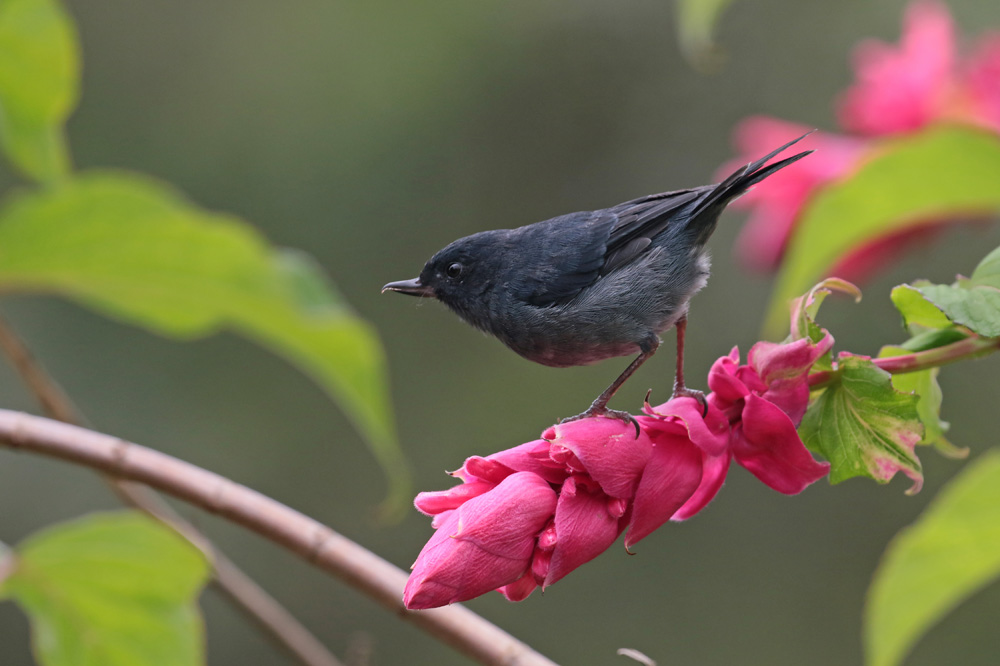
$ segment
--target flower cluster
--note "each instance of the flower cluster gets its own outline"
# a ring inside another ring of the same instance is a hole
[[[676,398],[638,414],[639,433],[619,420],[597,417],[550,427],[540,439],[484,457],[473,456],[454,475],[463,483],[445,491],[420,493],[414,502],[420,511],[433,517],[434,535],[420,552],[405,589],[404,604],[411,609],[429,608],[470,599],[495,589],[512,601],[525,599],[537,586],[547,587],[607,549],[625,531],[625,548],[630,548],[669,520],[688,520],[704,508],[721,488],[733,459],[774,490],[795,495],[828,473],[830,465],[813,460],[795,430],[808,405],[808,370],[834,344],[829,335],[817,344],[806,338],[783,344],[759,342],[750,351],[747,364],[741,365],[737,348],[712,365],[706,409],[695,398]]]
[[[838,116],[845,134],[817,132],[803,141],[803,146],[817,151],[807,160],[773,175],[733,205],[751,209],[751,215],[737,242],[737,255],[748,268],[766,272],[777,269],[804,205],[819,188],[852,173],[871,152],[873,139],[916,131],[936,122],[963,123],[1000,133],[1000,34],[986,34],[966,58],[958,58],[953,22],[946,6],[932,0],[923,0],[911,6],[906,13],[900,45],[896,46],[872,40],[858,45],[854,60],[856,81],[841,97]],[[931,239],[938,221],[929,221],[924,225],[907,229],[856,250],[831,270],[848,279],[862,279],[913,244]],[[741,157],[722,167],[719,173],[727,173],[736,164],[744,164],[769,146],[782,144],[809,130],[805,126],[770,117],[752,117],[740,123],[734,138]]]

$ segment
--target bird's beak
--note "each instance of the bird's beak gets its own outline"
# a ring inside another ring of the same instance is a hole
[[[392,291],[414,296],[423,297],[435,297],[434,288],[422,284],[418,277],[413,279],[388,283],[382,288],[381,292]]]

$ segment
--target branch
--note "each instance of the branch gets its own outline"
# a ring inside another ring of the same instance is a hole
[[[146,513],[176,532],[205,554],[214,574],[212,581],[226,597],[250,620],[263,630],[293,657],[306,666],[344,666],[341,662],[293,615],[167,503],[147,486],[105,476],[112,488],[124,503]]]
[[[147,487],[112,478],[104,477],[112,489],[123,503],[146,513],[176,532],[204,553],[212,565],[214,576],[212,581],[237,608],[293,657],[306,666],[342,666],[339,660],[288,611],[169,505]],[[4,321],[0,318],[0,348],[48,416],[65,423],[81,425],[85,419],[56,381],[49,375],[20,338]]]
[[[0,409],[0,445],[36,453],[86,466],[120,478],[142,483],[243,526],[284,547],[310,563],[329,572],[401,617],[481,663],[490,666],[556,666],[553,662],[461,605],[422,611],[407,611],[402,604],[402,591],[408,575],[395,566],[318,522],[258,492],[174,457],[107,435],[15,411]]]

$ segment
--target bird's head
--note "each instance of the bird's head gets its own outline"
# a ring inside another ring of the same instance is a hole
[[[478,233],[455,241],[436,253],[426,264],[417,278],[389,283],[382,288],[382,292],[391,291],[414,296],[437,298],[473,325],[482,327],[481,316],[485,302],[490,299],[492,288],[497,282],[504,260],[506,230],[495,230]]]

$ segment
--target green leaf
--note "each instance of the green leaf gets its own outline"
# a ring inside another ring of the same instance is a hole
[[[977,285],[969,281],[949,285],[936,285],[930,284],[915,288],[923,297],[943,312],[948,319],[958,324],[965,326],[977,334],[987,338],[1000,336],[1000,289],[991,286]]]
[[[772,337],[779,336],[787,302],[829,273],[836,262],[850,252],[880,237],[925,223],[929,220],[963,219],[973,216],[993,214],[1000,209],[1000,140],[996,134],[969,128],[936,126],[923,132],[898,139],[887,140],[853,175],[818,192],[803,213],[789,247],[769,308],[765,328]]]
[[[908,493],[918,493],[923,481],[921,464],[914,452],[915,445],[923,439],[923,429],[917,408],[918,396],[902,394],[893,388],[890,375],[873,364],[870,359],[842,354],[839,358],[837,380],[822,391],[810,405],[799,427],[799,433],[808,448],[823,455],[831,464],[830,480],[834,485],[855,476],[866,476],[885,484],[900,470],[915,482]]]
[[[969,336],[966,332],[954,327],[944,329],[930,329],[915,335],[908,340],[902,343],[900,346],[910,352],[924,351],[955,343],[968,338]]]
[[[677,19],[681,48],[687,58],[697,65],[703,67],[711,66],[720,55],[713,41],[713,31],[720,16],[733,0],[676,0]]]
[[[909,328],[914,326],[935,329],[941,329],[951,327],[951,322],[945,314],[926,299],[918,288],[931,283],[924,281],[919,281],[912,284],[903,284],[892,289],[891,296],[892,302],[903,317],[905,325]]]
[[[1000,246],[985,257],[976,268],[972,275],[971,281],[977,286],[989,286],[1000,289]]]
[[[236,218],[197,209],[158,181],[127,173],[87,172],[50,190],[21,195],[0,210],[0,285],[7,291],[46,292],[64,295],[119,319],[183,340],[206,335],[225,327],[232,328],[290,360],[315,379],[340,406],[367,439],[390,478],[390,508],[397,510],[409,500],[407,469],[397,443],[389,400],[382,348],[373,330],[353,313],[331,289],[318,269],[302,254],[271,249],[257,232]]]
[[[937,379],[940,369],[936,367],[916,372],[893,374],[892,379],[893,388],[903,393],[912,393],[920,397],[917,407],[918,415],[924,427],[924,434],[919,444],[932,444],[945,456],[953,458],[965,458],[968,454],[970,449],[957,447],[946,439],[945,435],[950,425],[939,417],[943,396]],[[891,357],[909,354],[912,351],[904,347],[886,346],[880,350],[879,358]]]
[[[23,607],[31,619],[33,648],[42,666],[191,666],[205,662],[204,628],[196,599],[208,577],[209,566],[202,553],[169,529],[139,514],[125,512],[87,517],[44,530],[28,539],[14,551],[14,567],[0,589],[0,595],[10,597]]]
[[[924,280],[898,286],[892,291],[892,299],[908,327],[915,332],[923,328],[944,329],[951,327],[953,323],[966,327],[979,335],[989,338],[1000,336],[1000,247],[981,261],[971,278],[960,278],[952,285],[936,285]]]
[[[869,590],[864,623],[865,648],[868,666],[896,666],[927,630],[965,599],[997,578],[1000,573],[1000,450],[993,449],[974,461],[939,493],[915,524],[901,531],[888,546]]]
[[[77,102],[80,74],[79,51],[74,25],[70,17],[56,0],[1,0],[0,5],[0,141],[11,162],[25,175],[41,181],[49,182],[68,174],[70,161],[63,125]]]

